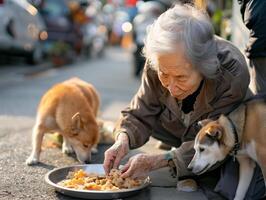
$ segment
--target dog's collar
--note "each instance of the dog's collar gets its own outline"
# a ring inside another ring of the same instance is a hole
[[[234,161],[237,154],[237,152],[240,148],[240,145],[237,131],[235,125],[230,117],[228,117],[228,119],[231,124],[231,126],[233,130],[235,141],[235,143],[229,154],[234,157]]]

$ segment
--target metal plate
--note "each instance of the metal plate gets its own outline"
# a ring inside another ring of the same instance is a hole
[[[104,171],[102,164],[89,164],[87,165],[78,165],[59,168],[54,169],[49,172],[45,175],[45,180],[47,183],[55,188],[55,190],[65,195],[81,198],[88,199],[114,199],[127,197],[135,194],[139,192],[148,186],[149,186],[150,182],[150,181],[149,177],[147,177],[142,185],[138,187],[129,189],[123,189],[116,191],[104,191],[82,190],[77,190],[60,186],[57,183],[65,179],[69,172],[77,170],[82,169],[88,173],[96,173],[101,175],[105,174]]]

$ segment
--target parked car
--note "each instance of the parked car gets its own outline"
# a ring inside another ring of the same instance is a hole
[[[33,64],[40,62],[42,59],[43,48],[42,47],[42,41],[47,39],[47,35],[46,28],[44,23],[37,9],[31,4],[25,0],[0,0],[0,51],[1,55],[11,55],[22,56],[26,57],[28,63]]]
[[[108,37],[107,29],[103,11],[102,10],[102,3],[99,1],[91,1],[89,5],[86,9],[85,13],[88,19],[89,19],[87,23],[83,25],[83,53],[85,57],[99,57],[103,56]]]

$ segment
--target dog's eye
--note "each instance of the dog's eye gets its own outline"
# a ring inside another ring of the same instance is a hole
[[[199,151],[202,152],[206,149],[203,148],[199,148]]]
[[[82,145],[86,148],[88,148],[89,145],[85,144]]]

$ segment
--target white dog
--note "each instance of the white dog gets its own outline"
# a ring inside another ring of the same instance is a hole
[[[201,174],[205,172],[218,162],[222,161],[230,154],[236,157],[239,164],[239,181],[234,200],[242,200],[244,199],[253,175],[255,164],[256,161],[261,167],[265,183],[266,186],[266,117],[266,103],[260,100],[254,100],[242,105],[228,116],[221,115],[218,120],[204,120],[199,123],[203,126],[195,138],[194,148],[196,152],[188,167],[194,174]]]

